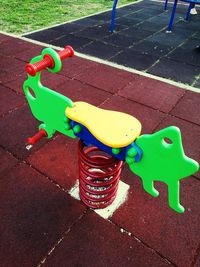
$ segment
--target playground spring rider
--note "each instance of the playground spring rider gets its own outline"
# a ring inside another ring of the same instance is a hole
[[[42,122],[39,127],[39,132],[33,137],[28,139],[29,145],[33,145],[43,137],[51,138],[57,131],[72,138],[79,137],[79,180],[80,196],[83,202],[90,207],[95,208],[102,208],[107,206],[112,203],[116,195],[123,161],[126,161],[132,172],[141,177],[144,189],[150,194],[155,197],[160,194],[154,187],[154,181],[162,181],[168,185],[168,201],[171,208],[180,213],[185,209],[179,204],[179,180],[196,172],[199,167],[198,163],[185,155],[183,150],[180,130],[176,126],[171,126],[152,134],[148,134],[140,135],[141,131],[141,124],[137,119],[130,115],[119,112],[101,109],[84,102],[77,102],[73,103],[70,99],[42,85],[40,79],[41,72],[44,68],[53,73],[60,72],[62,65],[62,60],[75,54],[71,46],[66,46],[64,50],[57,52],[50,48],[45,48],[40,56],[34,57],[26,67],[28,78],[24,83],[23,89],[33,114],[38,120]]]

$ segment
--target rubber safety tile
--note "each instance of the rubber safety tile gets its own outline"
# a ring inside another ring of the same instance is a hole
[[[190,31],[195,31],[193,30],[198,31],[199,29],[198,24],[195,20],[195,16],[192,16],[189,21],[186,21],[183,19],[176,23],[176,28],[184,29],[186,28],[192,30]]]
[[[112,58],[112,61],[118,64],[123,65],[127,67],[133,68],[141,71],[150,68],[159,58],[158,56],[154,55],[147,55],[141,52],[134,50],[134,48],[127,48],[129,49],[124,49],[124,51],[117,55]]]
[[[200,254],[199,254],[195,263],[194,267],[196,267],[200,266]]]
[[[110,12],[103,12],[99,14],[96,14],[92,16],[88,17],[91,19],[98,20],[102,20],[106,22],[106,23],[110,22],[111,16],[110,17]]]
[[[92,69],[98,65],[96,62],[89,60],[77,56],[73,56],[75,57],[69,58],[63,62],[63,66],[61,72],[58,74],[72,78],[76,77],[77,75],[81,75],[81,73],[85,73],[85,77],[90,76],[90,71],[91,73]]]
[[[119,53],[122,49],[121,47],[117,47],[113,45],[108,44],[100,41],[93,41],[88,45],[80,49],[80,53],[88,54],[88,55],[101,58],[106,60],[114,56]]]
[[[31,45],[30,43],[20,39],[16,38],[13,38],[9,39],[0,43],[0,54],[5,55],[3,56],[8,56],[13,57],[20,53],[24,51],[28,51],[29,50]]]
[[[187,120],[196,124],[200,125],[200,115],[199,117],[200,111],[200,94],[198,93],[187,91],[184,96],[181,100],[175,107],[172,111],[171,114],[172,114],[185,120]]]
[[[83,21],[83,19],[81,25],[83,27],[80,27],[80,24],[75,22],[68,23],[59,25],[52,28],[52,30],[54,30],[65,34],[69,34],[74,33],[83,29],[88,26],[86,25],[82,25],[84,24]],[[90,23],[91,25],[91,22]]]
[[[152,35],[152,31],[142,30],[140,29],[140,25],[136,26],[130,27],[128,29],[121,31],[121,33],[124,37],[124,35],[127,36],[125,39],[128,37],[133,40],[135,39],[133,38],[137,38],[139,40],[145,39],[147,37],[151,35]]]
[[[101,25],[105,23],[105,21],[96,19],[90,16],[89,17],[83,18],[79,20],[75,20],[75,21],[71,23],[74,24],[79,25],[79,31],[87,27],[94,26],[96,26]],[[76,31],[78,30],[74,31],[74,32],[78,32]]]
[[[156,266],[158,267],[171,266],[170,264],[132,237],[127,235],[127,233],[121,233],[119,228],[108,221],[101,218],[93,212],[88,213],[73,228],[65,237],[56,249],[46,260],[43,267],[58,266],[62,267],[67,266],[86,266],[90,267],[94,266],[98,267],[103,266],[114,266],[118,267],[133,266],[143,267]]]
[[[103,37],[108,36],[112,33],[109,32],[107,27],[99,25],[99,26],[92,27],[88,27],[88,28],[83,30],[76,33],[74,34],[77,36],[87,38],[93,40],[97,40],[102,38]]]
[[[27,160],[33,166],[38,170],[43,173],[56,183],[58,184],[66,190],[70,190],[71,187],[73,187],[78,177],[78,139],[72,139],[66,136],[60,136],[59,134],[56,138],[34,153],[33,151]]]
[[[25,106],[16,110],[13,112],[9,113],[4,116],[0,118],[0,131],[5,134],[0,134],[0,145],[11,153],[18,158],[23,159],[25,159],[31,152],[26,149],[26,146],[27,138],[32,136],[38,132],[38,127],[40,123],[34,118],[31,112],[29,107]],[[41,147],[46,141],[42,141],[38,143],[40,144],[35,144],[33,148],[31,149],[34,151]]]
[[[127,28],[134,26],[132,25],[138,26],[140,22],[140,19],[136,18],[135,18],[132,16],[126,17],[128,16],[124,16],[122,17],[116,18],[116,22],[118,25],[122,25],[126,26],[126,29],[129,29]]]
[[[177,103],[185,93],[185,91],[181,89],[166,83],[156,80],[142,76],[137,75],[135,81],[133,81],[124,88],[118,92],[119,95],[127,98],[134,101],[151,107],[155,109],[157,109],[163,112],[167,113],[172,110]]]
[[[48,42],[60,37],[63,36],[63,33],[52,29],[47,29],[44,31],[39,31],[29,34],[24,35],[24,36],[29,38],[32,39],[42,42]]]
[[[140,40],[138,36],[136,34],[134,38],[131,36],[132,37],[126,36],[128,37],[124,38],[124,30],[123,32],[110,35],[109,37],[105,37],[102,41],[115,46],[117,47],[126,48],[133,45],[134,42],[138,42]]]
[[[27,78],[27,74],[23,73],[18,75],[17,75],[15,79],[4,83],[6,87],[7,87],[15,91],[19,94],[23,94],[22,95],[24,94],[23,89],[23,84],[24,82]]]
[[[75,79],[71,79],[65,76],[52,74],[52,73],[45,72],[42,78],[42,84],[46,86],[63,95],[71,99],[73,102],[78,101],[85,101],[97,106],[101,104],[104,101],[111,96],[111,94],[102,90],[99,89]],[[66,72],[68,71],[66,67]],[[63,75],[64,73],[65,69],[64,71],[63,69]]]
[[[170,18],[170,16],[168,12],[163,12],[162,14],[155,16],[154,16],[148,20],[150,24],[151,23],[152,23],[164,25],[168,26]],[[181,19],[179,16],[175,16],[174,21],[174,26],[175,24],[175,23],[181,20]],[[160,8],[164,8],[162,7],[164,6],[162,2],[162,6],[158,6],[154,7],[157,9]],[[147,10],[146,11],[147,13]]]
[[[41,76],[41,81],[44,86],[49,88],[50,89],[57,91],[59,91],[60,86],[64,84],[67,84],[71,79],[65,76],[52,73],[48,72],[49,71],[44,71]]]
[[[24,64],[22,64],[22,68],[6,71],[2,70],[0,73],[0,83],[6,84],[4,83],[10,82],[16,80],[20,77],[21,77],[22,74],[24,74]]]
[[[23,266],[28,267],[37,266],[48,253],[62,237],[65,231],[69,231],[73,224],[83,214],[85,207],[80,203],[74,200],[43,176],[25,164],[21,164],[18,168],[11,169],[0,181],[0,192],[1,196],[0,211],[1,222],[0,226],[1,238],[1,247],[0,254],[2,267],[12,266],[13,267]]]
[[[193,38],[189,38],[186,42],[182,44],[180,48],[185,50],[190,49],[191,52],[191,46],[194,50],[196,47],[199,47],[199,41],[200,37],[197,35],[196,34]]]
[[[155,34],[154,35],[149,37],[147,40],[153,42],[157,42],[164,45],[166,44],[166,39],[168,40],[167,43],[169,45],[173,47],[177,47],[178,46],[186,40],[187,40],[187,37],[185,36],[179,35],[175,35],[171,36],[169,33],[168,36],[166,32],[160,32]]]
[[[10,89],[0,84],[0,116],[18,108],[24,105],[25,103],[25,99],[20,95],[18,95]]]
[[[3,173],[5,174],[9,169],[16,165],[18,161],[13,155],[2,148],[0,146],[0,157],[1,161],[0,170],[0,180],[4,177]]]
[[[155,183],[155,188],[160,192],[160,196],[157,198],[152,197],[144,191],[141,180],[137,177],[129,172],[122,175],[124,176],[128,176],[129,180],[130,188],[128,196],[128,201],[115,212],[111,219],[112,222],[120,226],[150,247],[159,253],[164,257],[177,266],[191,266],[197,251],[199,243],[199,230],[200,224],[199,219],[200,213],[199,206],[200,196],[199,192],[200,188],[200,182],[194,178],[188,178],[181,181],[180,189],[180,197],[182,205],[185,207],[185,213],[179,214],[168,207],[167,194],[167,189],[166,185],[158,182]]]
[[[178,62],[170,59],[164,58],[162,58],[157,64],[152,67],[148,69],[148,73],[174,80],[178,82],[181,81],[187,84],[191,85],[195,79],[196,76],[199,75],[199,67],[191,65],[184,63]]]
[[[0,33],[0,43],[10,40],[14,39],[13,38],[13,37],[6,35],[2,33]]]
[[[85,84],[77,80],[73,79],[74,80],[69,80],[56,87],[55,90],[60,93],[71,99],[73,102],[78,101],[82,101],[87,102],[96,106],[98,106],[107,99],[111,97],[112,95],[111,93],[103,91],[88,84]]]
[[[25,62],[25,63],[22,64],[24,64],[24,68],[22,69],[25,69],[26,62],[27,63],[29,63],[32,58],[37,56],[41,55],[42,50],[46,48],[47,47],[45,47],[38,45],[34,44],[34,46],[31,46],[31,42],[30,45],[30,49],[20,52],[16,55],[16,59],[17,58]]]
[[[157,56],[159,57],[164,56],[164,55],[169,53],[174,48],[166,44],[164,45],[157,42],[151,42],[147,40],[143,40],[145,41],[142,41],[133,45],[133,50],[139,51],[139,52],[144,54],[144,56],[148,56],[148,54]]]
[[[149,22],[149,20],[145,20],[147,21],[144,21],[137,26],[141,31],[143,30],[153,32],[155,32],[155,30],[159,31],[163,29],[166,29],[167,26],[166,23],[165,23],[161,21],[159,22],[161,23],[153,22],[154,21]]]
[[[17,79],[19,75],[22,75],[25,71],[24,66],[25,68],[24,62],[20,60],[7,56],[2,56],[2,60],[0,63],[1,70],[0,75],[0,83],[4,83],[15,80]]]
[[[171,59],[176,60],[176,61],[185,63],[200,67],[200,53],[195,47],[192,49],[188,51],[187,49],[183,49],[179,47],[179,48],[176,49],[171,53],[166,56]]]
[[[128,18],[132,18],[132,17],[135,19],[139,19],[140,21],[142,16],[144,21],[145,20],[146,20],[152,17],[152,14],[149,12],[144,12],[144,9],[140,9],[142,10],[137,10],[139,11],[135,12],[133,17],[133,15],[133,14],[128,14],[126,17]]]
[[[1,71],[4,71],[10,73],[12,75],[14,73],[18,73],[24,71],[24,63],[20,60],[10,56],[2,55],[1,54],[1,59],[0,63]]]
[[[71,45],[73,48],[78,50],[79,49],[92,42],[91,41],[91,40],[87,38],[83,37],[81,37],[77,38],[75,35],[71,34],[67,34],[67,35],[64,34],[58,38],[52,39],[49,43],[55,46],[61,47],[65,47],[67,45]]]
[[[108,92],[114,93],[126,86],[133,78],[134,80],[134,74],[105,65],[101,64],[95,65],[92,69],[83,71],[80,75],[76,76],[76,79],[81,81]]]

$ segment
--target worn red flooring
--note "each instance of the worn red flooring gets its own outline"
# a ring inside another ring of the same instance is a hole
[[[22,87],[25,76],[24,69],[26,62],[39,53],[44,48],[15,38],[0,34],[0,132],[0,247],[0,267],[34,267],[38,266],[53,267],[79,266],[150,267],[170,266],[183,267],[200,267],[200,261],[200,179],[199,173],[181,182],[181,201],[186,209],[185,214],[178,214],[167,207],[167,187],[163,184],[157,182],[156,186],[160,192],[160,197],[156,199],[144,192],[140,179],[131,173],[126,165],[122,171],[122,180],[130,185],[128,199],[113,215],[109,220],[104,220],[91,210],[87,209],[83,204],[69,196],[68,191],[74,184],[78,176],[77,167],[77,141],[57,134],[52,140],[40,142],[29,151],[25,149],[26,138],[34,134],[37,130],[38,123],[33,117],[23,95]],[[150,133],[170,125],[176,125],[181,129],[185,151],[187,155],[200,162],[200,148],[199,144],[200,132],[200,94],[184,90],[168,84],[74,56],[66,61],[61,73],[52,75],[45,73],[43,80],[44,84],[75,100],[82,100],[104,108],[127,112],[141,120],[143,127],[143,133]]]

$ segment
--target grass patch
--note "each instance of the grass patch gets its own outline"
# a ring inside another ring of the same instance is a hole
[[[57,24],[61,23],[95,13],[96,12],[104,11],[105,9],[112,8],[113,0],[17,0],[1,0],[0,11],[1,16],[0,21],[0,30],[11,33],[20,34],[30,31]],[[124,0],[119,2],[119,6],[125,4],[130,3],[135,1],[133,0]]]

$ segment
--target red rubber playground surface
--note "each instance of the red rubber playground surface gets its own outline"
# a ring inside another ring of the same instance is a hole
[[[156,187],[160,192],[160,196],[156,199],[147,194],[143,189],[140,179],[130,172],[127,166],[124,166],[121,180],[130,185],[127,201],[106,221],[92,210],[88,209],[79,201],[71,197],[68,192],[73,186],[78,176],[77,167],[77,141],[60,135],[55,136],[53,140],[45,140],[35,145],[30,152],[25,149],[26,138],[36,133],[38,124],[32,115],[23,95],[22,86],[26,76],[24,72],[25,64],[34,56],[39,55],[43,47],[15,38],[0,34],[0,64],[1,68],[0,77],[0,157],[1,161],[0,170],[0,267],[6,267],[39,266],[50,267],[86,266],[143,267],[179,266],[184,267],[200,267],[200,173],[181,181],[181,202],[186,209],[185,214],[178,214],[167,207],[167,190],[164,184],[156,183]],[[200,162],[200,149],[199,145],[200,131],[200,94],[182,89],[163,82],[121,70],[75,56],[65,61],[62,73],[52,75],[45,73],[43,77],[43,83],[69,97],[75,101],[82,100],[104,108],[127,112],[141,120],[143,127],[143,133],[150,133],[170,125],[176,125],[181,129],[184,147],[187,155]]]

